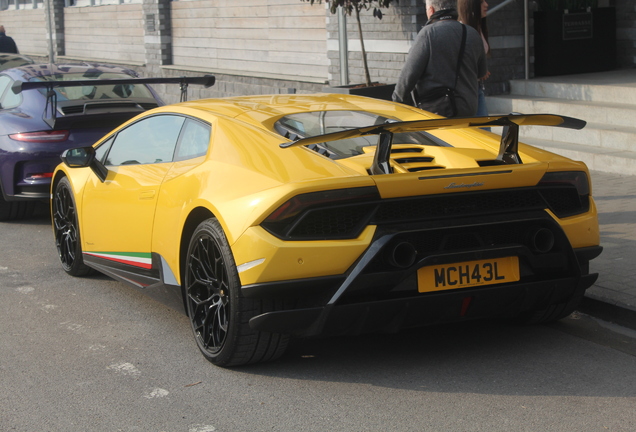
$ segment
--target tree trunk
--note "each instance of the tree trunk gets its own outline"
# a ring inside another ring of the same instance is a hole
[[[360,11],[358,7],[355,7],[357,24],[358,24],[358,29],[361,46],[363,66],[365,74],[366,85],[371,87],[371,82],[370,75],[367,62],[367,57],[363,37],[362,27],[359,13]]]

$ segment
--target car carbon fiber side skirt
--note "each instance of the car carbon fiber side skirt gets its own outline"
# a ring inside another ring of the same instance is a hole
[[[86,265],[112,278],[132,286],[141,292],[177,311],[185,313],[181,287],[164,259],[158,253],[144,254],[144,256],[149,255],[148,259],[133,264],[123,259],[118,260],[105,258],[107,256],[112,256],[114,254],[83,252],[83,260]]]

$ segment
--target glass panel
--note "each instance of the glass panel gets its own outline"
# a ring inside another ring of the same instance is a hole
[[[14,81],[6,76],[0,76],[0,93],[1,97],[0,102],[2,109],[7,109],[14,108],[20,105],[22,98],[22,94],[15,94],[10,88]]]
[[[116,99],[139,98],[153,98],[152,94],[146,86],[129,84],[125,85],[119,84],[101,85],[94,85],[74,87],[59,87],[55,89],[58,97],[58,101],[71,100]],[[123,79],[134,78],[124,74],[103,72],[96,70],[92,70],[81,73],[73,73],[55,74],[50,76],[33,78],[31,81],[67,81],[107,79]],[[42,94],[46,94],[46,89],[39,89]]]
[[[375,114],[361,111],[320,111],[314,112],[294,114],[283,117],[275,125],[276,131],[283,136],[293,140],[295,139],[309,137],[363,127],[385,124],[396,120]],[[363,154],[363,147],[377,145],[378,135],[367,136],[327,142],[309,146],[308,147],[333,159],[339,159]],[[393,144],[414,144],[436,146],[448,146],[450,145],[426,132],[409,132],[393,134]]]
[[[102,143],[96,150],[95,158],[99,161],[103,163],[104,163],[104,158],[114,140],[114,138],[110,138],[110,139]]]
[[[3,94],[9,87],[12,82],[12,79],[5,75],[1,75],[0,78],[0,98]]]
[[[202,156],[206,154],[209,146],[210,138],[210,126],[201,122],[189,119],[186,122],[181,135],[179,145],[177,152],[176,160],[183,160]]]
[[[115,141],[106,159],[105,165],[113,166],[139,164],[152,164],[172,161],[178,137],[185,119],[184,117],[168,115],[158,115],[140,120],[117,134]]]

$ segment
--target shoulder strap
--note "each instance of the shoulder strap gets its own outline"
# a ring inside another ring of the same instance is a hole
[[[466,41],[466,26],[462,23],[461,22],[462,28],[462,40],[460,49],[456,68],[456,72],[455,83],[454,88],[458,87],[457,86],[459,76],[459,72],[461,65],[462,58],[464,53]]]

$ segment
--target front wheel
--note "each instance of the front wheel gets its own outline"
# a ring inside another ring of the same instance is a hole
[[[196,229],[191,237],[185,262],[185,274],[184,281],[187,311],[198,347],[207,360],[219,366],[235,366],[263,361],[273,360],[281,356],[287,347],[289,336],[255,331],[249,327],[249,319],[263,311],[264,304],[260,301],[243,298],[240,292],[240,282],[232,253],[221,226],[216,219],[212,218],[201,223]]]
[[[56,184],[52,205],[52,215],[56,246],[58,251],[58,255],[63,268],[65,272],[72,276],[84,276],[90,274],[93,270],[89,267],[85,265],[83,261],[78,222],[75,203],[71,186],[68,179],[64,177]]]
[[[0,193],[0,221],[7,221],[27,218],[32,216],[35,211],[35,202],[31,201],[7,201],[3,198],[1,190]]]

